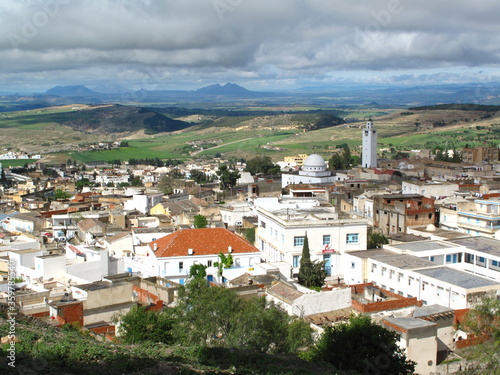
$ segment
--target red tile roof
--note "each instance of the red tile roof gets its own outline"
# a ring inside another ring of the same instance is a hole
[[[258,253],[259,250],[241,237],[224,228],[202,228],[198,229],[188,229],[180,230],[149,243],[150,248],[154,250],[156,244],[157,248],[155,254],[157,258],[165,257],[188,256],[188,249],[193,249],[193,256],[200,255],[215,255],[222,251],[224,253],[228,253],[228,248],[232,247],[232,254],[251,253]]]

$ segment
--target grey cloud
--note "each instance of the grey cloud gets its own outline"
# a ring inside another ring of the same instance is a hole
[[[161,80],[185,82],[190,77],[193,82],[243,77],[260,82],[265,79],[293,79],[293,82],[325,79],[331,71],[394,71],[395,76],[401,70],[446,69],[461,67],[499,67],[500,27],[496,19],[500,11],[500,2],[489,0],[479,2],[387,0],[370,0],[350,2],[339,0],[184,0],[123,0],[70,0],[24,1],[5,0],[0,3],[0,66],[5,76],[25,72],[34,80],[55,79],[64,71],[69,71],[68,76],[92,81],[93,74],[106,71],[109,80],[116,79],[133,82],[141,82],[140,67],[155,67]]]

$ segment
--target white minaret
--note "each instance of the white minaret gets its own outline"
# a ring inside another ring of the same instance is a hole
[[[362,144],[362,167],[367,168],[377,168],[377,131],[374,127],[371,119],[366,123],[366,127],[363,129]]]

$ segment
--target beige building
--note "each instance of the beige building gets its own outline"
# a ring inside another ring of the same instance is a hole
[[[437,324],[423,319],[409,317],[399,318],[388,317],[383,320],[385,328],[396,333],[399,337],[398,344],[405,352],[408,359],[416,362],[415,373],[422,375],[430,375],[436,371],[437,359]]]

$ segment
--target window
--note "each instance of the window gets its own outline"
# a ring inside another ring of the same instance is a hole
[[[400,282],[403,277],[403,273],[398,273],[398,282]]]
[[[499,262],[495,260],[492,260],[491,262],[492,266],[497,267],[499,266]]]
[[[389,279],[392,279],[394,274],[395,274],[395,271],[394,270],[390,270],[389,273]]]
[[[183,262],[179,262],[179,273],[182,273],[184,268],[184,266]]]
[[[300,236],[298,237],[294,237],[294,246],[303,246],[304,244],[304,236]]]
[[[283,245],[285,241],[285,237],[283,233],[281,236],[281,242]]]
[[[262,228],[266,228],[266,223],[263,221],[261,221],[260,225]]]
[[[298,255],[294,255],[293,258],[293,267],[296,268],[300,267],[300,257],[302,257]]]
[[[372,264],[371,269],[372,274],[374,271],[375,273],[375,271],[377,267],[377,265],[376,264]]]
[[[447,255],[446,256],[446,262],[451,262],[451,255],[449,254]]]
[[[483,257],[479,257],[479,261],[480,263],[484,263],[485,262],[485,258]]]
[[[357,233],[355,234],[347,234],[346,239],[346,243],[348,244],[352,244],[359,243],[359,234]]]
[[[435,257],[433,256],[432,256],[429,258],[431,259],[429,260],[434,262],[435,261]]]
[[[323,245],[329,245],[331,242],[331,236],[329,235],[323,235]]]
[[[385,276],[384,275],[387,269],[386,267],[382,267],[381,270],[381,276]]]
[[[212,260],[208,260],[207,263],[207,267],[212,267]]]
[[[353,262],[351,262],[351,268],[354,269],[355,267],[355,263]]]
[[[429,283],[424,281],[422,284],[422,290],[425,290],[426,285],[429,285],[427,284]]]

